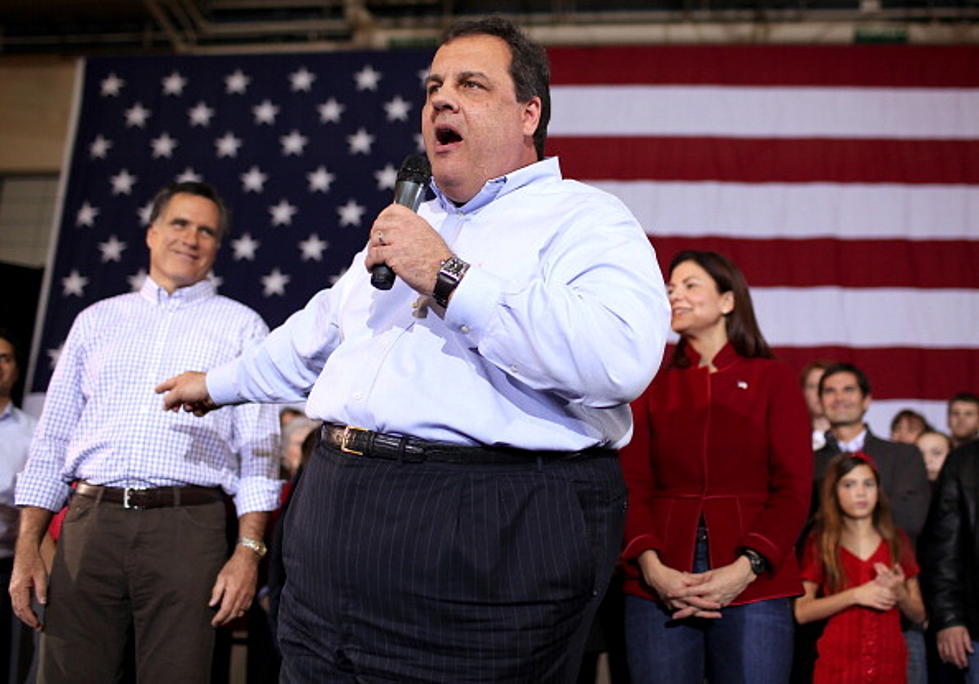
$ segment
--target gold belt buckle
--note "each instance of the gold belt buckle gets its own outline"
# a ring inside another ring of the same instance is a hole
[[[367,429],[349,425],[344,428],[341,439],[340,448],[342,452],[354,455],[363,456],[363,452],[351,448],[347,445],[353,437],[352,431],[369,432]]]

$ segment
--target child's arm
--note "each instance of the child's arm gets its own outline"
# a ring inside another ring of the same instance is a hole
[[[896,600],[895,591],[874,581],[820,598],[815,597],[819,586],[812,582],[803,580],[804,595],[795,600],[794,611],[796,619],[800,624],[826,619],[854,605],[858,605],[884,611],[894,607]]]
[[[901,611],[910,622],[917,624],[922,624],[926,618],[926,614],[920,589],[917,577],[913,577],[906,580],[903,584],[903,590],[899,592],[898,599],[898,605]]]

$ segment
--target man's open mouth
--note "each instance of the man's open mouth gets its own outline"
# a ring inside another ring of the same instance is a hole
[[[435,135],[437,142],[441,145],[446,145],[462,141],[462,136],[454,129],[452,127],[443,125],[436,128]]]

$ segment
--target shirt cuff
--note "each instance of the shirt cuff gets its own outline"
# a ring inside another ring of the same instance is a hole
[[[445,314],[445,322],[451,329],[468,337],[478,346],[479,341],[486,335],[492,319],[494,309],[503,298],[505,280],[472,265],[453,293]]]
[[[237,364],[235,360],[207,371],[205,381],[208,393],[212,400],[217,404],[221,406],[232,404],[242,403],[243,399],[237,390],[236,380]]]
[[[47,509],[56,513],[63,508],[71,492],[71,487],[59,481],[53,485],[42,485],[38,482],[24,481],[22,485],[19,480],[15,495],[15,505],[19,507],[29,506]]]
[[[237,516],[240,517],[247,513],[273,511],[279,507],[279,498],[282,481],[253,476],[242,478],[238,484],[238,490],[234,497]]]

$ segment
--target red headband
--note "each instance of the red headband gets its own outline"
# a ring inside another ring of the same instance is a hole
[[[874,461],[871,456],[863,451],[856,451],[847,455],[860,460],[867,464],[875,473],[879,472],[877,467]]]

